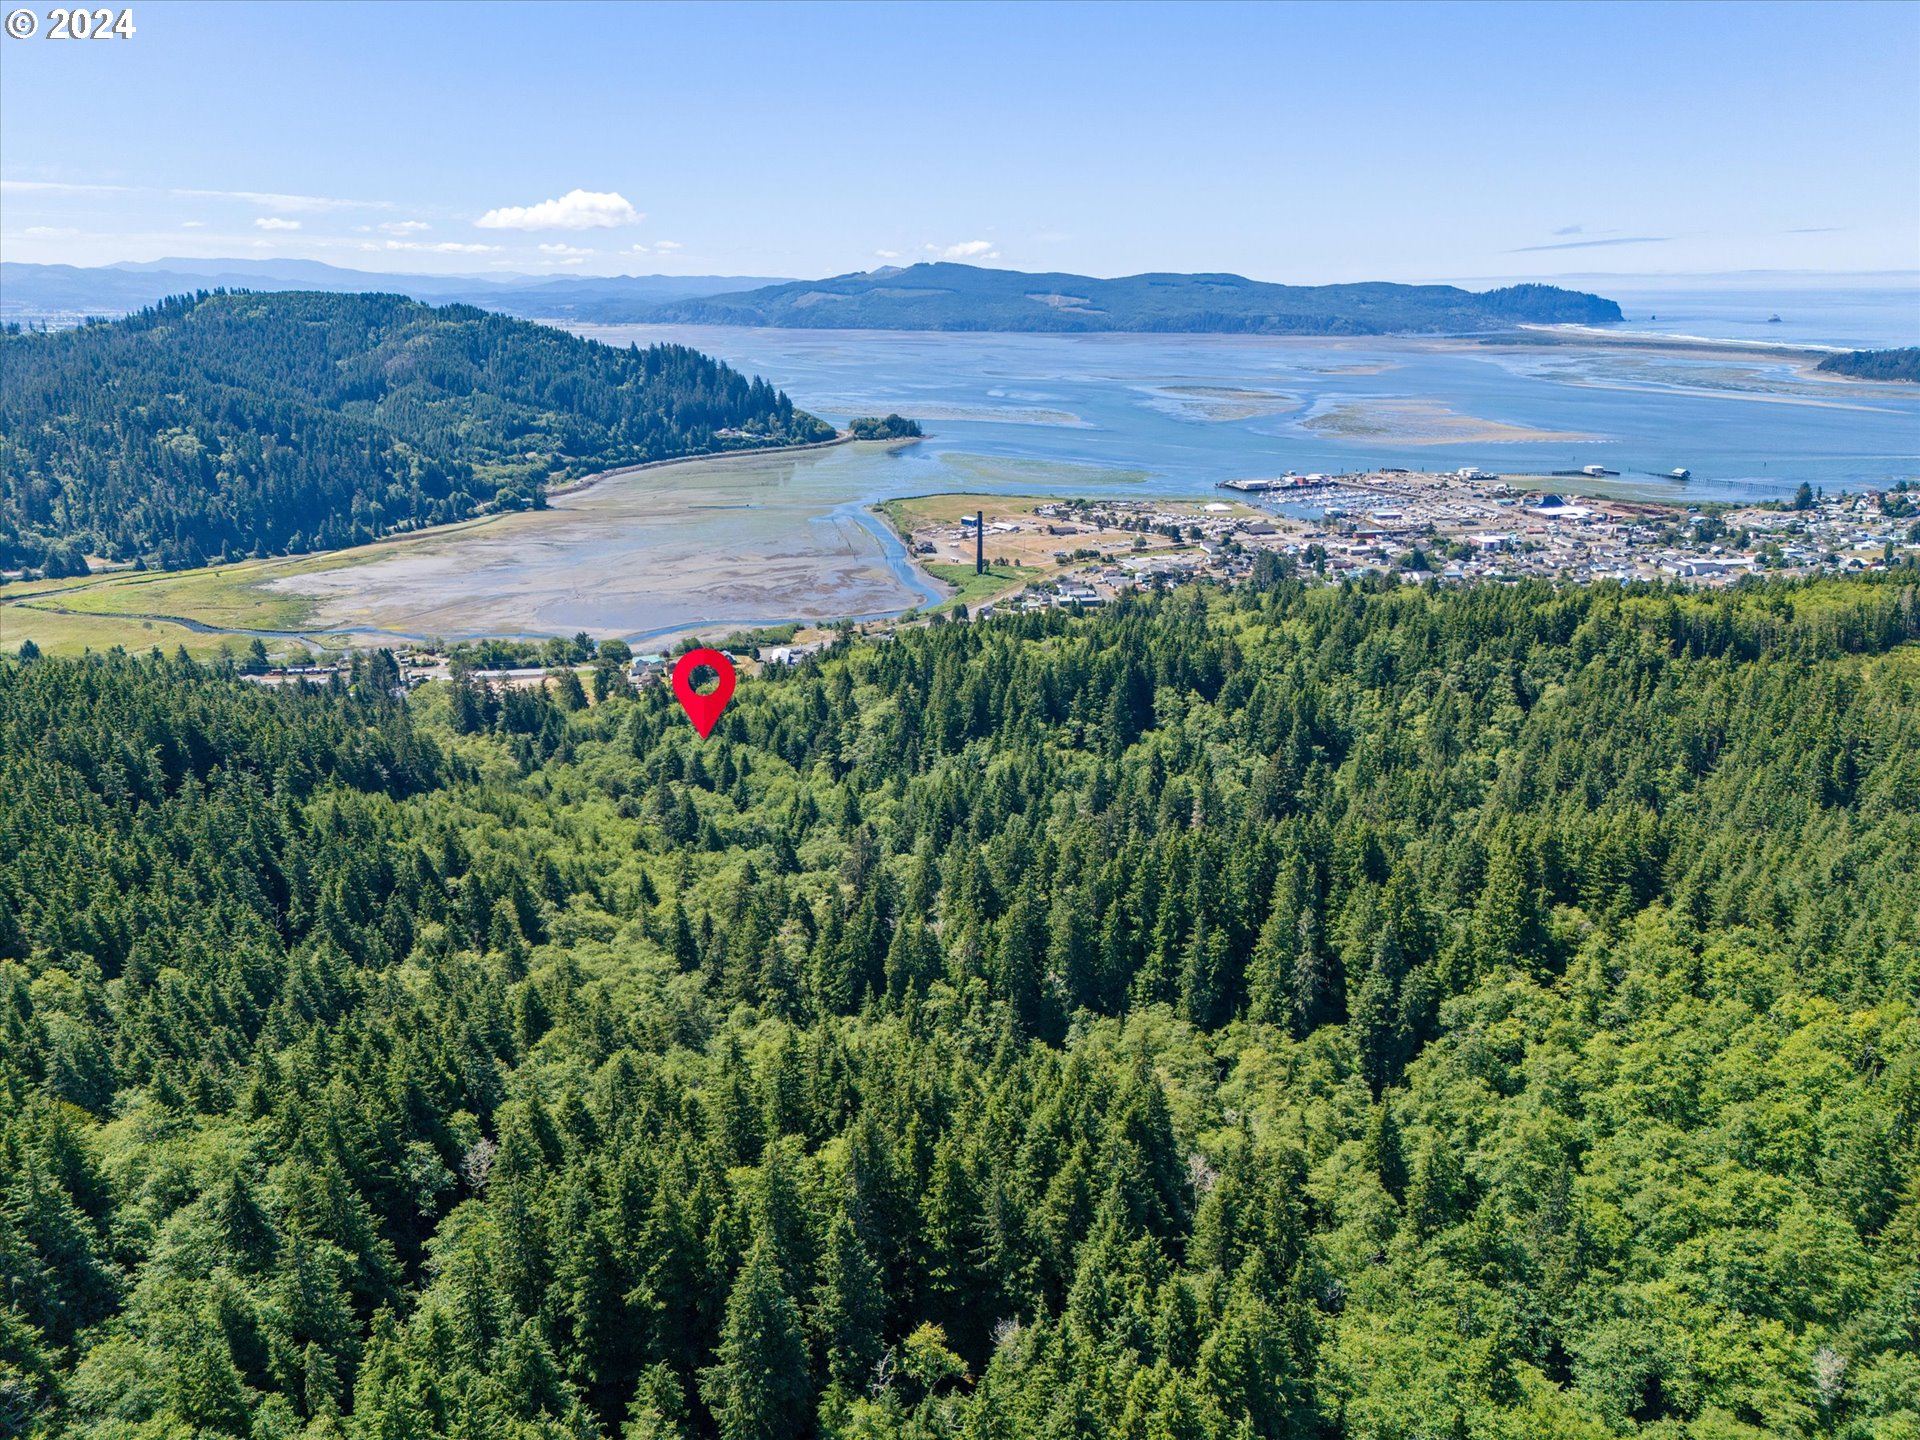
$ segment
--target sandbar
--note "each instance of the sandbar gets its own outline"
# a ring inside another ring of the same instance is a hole
[[[1439,401],[1382,398],[1339,402],[1301,422],[1304,429],[1346,439],[1370,439],[1405,445],[1478,444],[1560,441],[1592,441],[1598,437],[1578,433],[1542,430],[1460,414]]]
[[[1153,392],[1156,398],[1178,413],[1213,422],[1245,420],[1299,410],[1303,402],[1298,395],[1285,392],[1222,386],[1182,384],[1162,386]]]

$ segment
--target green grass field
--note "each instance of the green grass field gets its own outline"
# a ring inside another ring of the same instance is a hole
[[[271,581],[293,573],[298,561],[270,560],[193,571],[144,573],[105,577],[97,584],[52,597],[64,609],[102,616],[181,616],[218,628],[296,630],[305,627],[313,605],[309,598],[268,588]]]
[[[973,566],[922,562],[921,568],[934,578],[950,586],[957,587],[958,592],[930,610],[947,609],[964,602],[970,608],[1044,577],[1040,572],[1019,569],[1009,566],[989,566],[984,574],[976,573]]]
[[[309,649],[338,640],[328,632],[311,629],[315,602],[309,597],[276,588],[274,583],[310,572],[370,563],[430,532],[393,536],[364,546],[305,555],[268,558],[185,571],[121,571],[88,577],[0,583],[0,651],[13,652],[28,638],[49,654],[75,654],[117,646],[144,650],[160,634],[168,647],[183,642],[192,654],[215,654],[224,638],[236,652],[246,647],[248,635],[206,635],[174,622],[182,619],[219,630],[307,632]],[[489,522],[490,516],[432,530],[435,537]],[[268,640],[270,655],[297,648],[299,641]]]
[[[140,654],[155,646],[170,654],[181,645],[195,658],[214,658],[223,643],[238,655],[247,643],[240,638],[199,632],[164,621],[108,616],[59,614],[30,605],[0,605],[0,654],[13,654],[30,638],[44,654],[76,656],[90,650],[104,652],[117,646]]]
[[[310,623],[312,600],[271,588],[271,582],[315,568],[339,565],[352,551],[320,555],[249,561],[234,565],[175,572],[119,572],[100,576],[0,585],[0,651],[13,652],[28,638],[48,654],[73,654],[119,646],[138,651],[157,643],[168,649],[183,643],[192,655],[217,654],[223,640],[236,652],[245,648],[248,636],[203,633],[181,620],[221,630],[304,631]],[[291,650],[297,642],[269,641],[270,652]]]

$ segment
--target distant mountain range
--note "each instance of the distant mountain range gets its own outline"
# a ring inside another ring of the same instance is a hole
[[[609,307],[627,319],[667,301],[783,283],[772,277],[654,276],[593,277],[508,275],[499,277],[396,274],[358,271],[314,261],[175,258],[88,268],[0,261],[0,322],[59,324],[90,316],[114,317],[149,306],[168,296],[215,289],[399,294],[430,303],[460,302],[523,318],[592,320]]]
[[[1479,333],[1526,323],[1602,324],[1623,319],[1617,303],[1591,294],[1531,283],[1476,293],[1453,286],[1374,283],[1316,286],[1277,285],[1228,274],[1151,274],[1103,279],[1060,273],[1037,274],[952,264],[921,264],[803,282],[736,277],[462,277],[372,274],[307,261],[167,260],[90,269],[15,263],[0,264],[0,319],[45,323],[128,313],[168,295],[215,288],[398,293],[429,302],[458,301],[518,317],[593,323],[711,324],[792,328],[1047,332],[1156,332],[1338,335]]]

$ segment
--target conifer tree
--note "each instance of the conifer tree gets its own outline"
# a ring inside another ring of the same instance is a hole
[[[885,1303],[880,1274],[844,1207],[838,1211],[828,1232],[812,1321],[826,1358],[826,1372],[830,1381],[855,1394],[864,1388],[881,1353]]]
[[[187,1316],[169,1372],[171,1409],[189,1427],[214,1434],[247,1437],[251,1427],[251,1414],[245,1388],[221,1329],[203,1314]]]
[[[813,1414],[805,1338],[797,1308],[782,1288],[778,1260],[764,1235],[752,1247],[729,1296],[715,1364],[702,1372],[701,1388],[721,1440],[790,1440],[807,1434]]]

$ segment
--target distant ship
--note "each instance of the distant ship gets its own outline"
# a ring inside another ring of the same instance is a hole
[[[1767,323],[1782,323],[1781,317],[1776,313],[1769,316]]]

